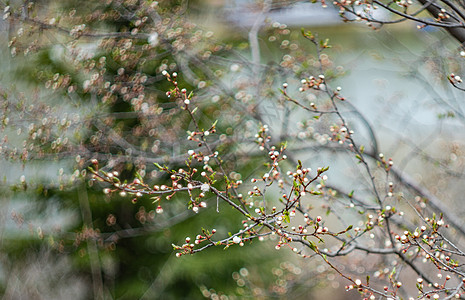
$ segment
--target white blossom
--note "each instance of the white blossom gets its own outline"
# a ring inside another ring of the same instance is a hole
[[[201,188],[202,192],[207,192],[211,189],[210,188],[209,184],[205,183],[201,185]]]
[[[158,45],[159,41],[158,37],[158,33],[156,32],[154,32],[150,34],[148,38],[148,42],[151,46],[155,47],[154,46]]]

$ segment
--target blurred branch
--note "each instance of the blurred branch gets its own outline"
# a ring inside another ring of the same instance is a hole
[[[87,249],[89,257],[90,264],[92,276],[93,288],[93,293],[94,299],[102,300],[105,299],[104,295],[102,275],[101,267],[97,242],[95,239],[87,239]],[[89,203],[87,191],[85,187],[85,182],[79,185],[78,191],[78,195],[80,206],[84,227],[86,227],[93,230],[93,222],[91,209]]]
[[[251,49],[252,63],[254,64],[254,68],[253,73],[258,77],[258,67],[260,64],[260,48],[258,38],[258,33],[264,22],[266,17],[267,13],[270,9],[272,1],[270,0],[264,0],[262,9],[249,32],[248,37],[249,35],[249,41]]]

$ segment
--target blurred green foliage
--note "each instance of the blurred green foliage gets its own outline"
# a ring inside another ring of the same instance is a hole
[[[27,187],[18,184],[13,192],[6,192],[10,187],[1,187],[9,201],[27,205],[26,214],[14,216],[18,219],[15,227],[30,226],[30,233],[17,236],[8,234],[9,228],[4,229],[1,246],[3,278],[0,282],[0,291],[8,297],[39,298],[43,296],[40,290],[32,288],[27,285],[14,287],[8,277],[8,273],[21,274],[20,268],[27,270],[26,263],[33,261],[42,261],[47,266],[46,255],[56,262],[65,259],[70,263],[62,275],[83,284],[82,289],[74,294],[75,299],[99,298],[95,293],[102,287],[94,288],[100,277],[104,288],[100,295],[107,299],[197,299],[202,297],[200,287],[213,287],[226,293],[234,293],[236,285],[230,274],[245,266],[258,270],[265,282],[272,278],[270,270],[274,264],[282,259],[255,243],[243,247],[233,246],[225,251],[219,246],[192,256],[175,257],[171,243],[182,244],[187,236],[195,237],[203,227],[208,230],[221,223],[217,234],[225,236],[242,218],[228,206],[220,204],[218,208],[222,214],[217,214],[215,204],[197,214],[187,210],[187,196],[174,196],[172,207],[166,206],[164,214],[158,215],[154,212],[156,205],[149,199],[142,198],[136,203],[132,203],[130,197],[106,196],[98,184],[91,187],[80,180],[71,185],[59,182],[43,183],[39,177]],[[66,74],[70,76],[70,85],[82,86],[82,70],[86,68],[86,61],[78,69],[56,53],[56,46],[63,42],[59,32],[44,32],[38,36],[49,39],[37,52],[11,60],[15,72],[9,75],[19,85],[39,89],[56,74]],[[113,32],[126,32],[131,29],[138,13],[139,1],[69,1],[63,2],[50,0],[37,3],[37,14],[51,18],[47,11],[48,7],[65,15],[74,10],[74,14],[87,21],[86,26]],[[111,102],[97,106],[100,111],[89,112],[81,121],[90,124],[74,134],[83,150],[112,156],[125,155],[122,150],[106,144],[106,139],[92,144],[92,139],[99,131],[94,122],[98,117],[115,115],[106,124],[130,140],[141,145],[148,144],[143,133],[136,139],[131,134],[135,128],[145,126],[146,118],[138,116],[118,119],[118,115],[134,112],[130,103],[118,95]],[[108,53],[99,52],[95,58],[107,57],[105,79],[113,81],[122,65],[129,77],[141,72],[154,79],[157,75],[156,67],[163,63],[169,64],[174,61],[171,50],[157,48],[161,55],[154,55],[144,51],[134,63],[125,64],[114,53],[116,48],[108,47]],[[164,94],[171,86],[164,80],[159,78],[147,84],[146,89],[155,90],[156,103],[169,111],[173,104]],[[44,151],[53,153],[47,163],[61,167],[65,164],[65,172],[74,169],[68,162],[76,154],[86,157],[86,152],[70,154],[54,153],[48,141],[38,146]],[[160,1],[164,15],[172,13],[174,19],[177,12],[183,9],[190,13],[202,13],[194,1],[186,8],[186,1]],[[206,128],[211,125],[214,115],[221,116],[221,110],[226,106],[200,105],[201,112],[200,126]],[[188,115],[175,113],[167,115],[166,124],[178,127],[177,132],[185,132],[191,125]],[[91,94],[78,88],[74,100],[68,103],[72,109],[83,110],[93,101]],[[138,164],[130,160],[118,162],[117,167],[125,180],[132,180]],[[56,229],[49,227],[38,230],[34,225],[65,213],[70,219],[65,228],[61,228],[60,220],[55,220]],[[258,167],[252,158],[242,162],[233,158],[226,165],[232,165],[245,174]],[[49,95],[52,106],[69,101],[66,90],[58,89]],[[58,288],[63,282],[51,276],[55,271],[51,264],[49,269],[35,270],[42,273],[43,280],[51,279],[50,286]],[[109,13],[116,10],[128,13],[113,21],[106,19],[103,23],[94,13]],[[180,86],[192,91],[195,87],[183,80],[181,75],[178,81]],[[91,160],[89,156],[84,164],[76,163],[74,167],[84,171]],[[168,176],[157,177],[157,184],[171,184]],[[229,123],[221,121],[218,126],[225,132]],[[184,163],[170,164],[170,168],[182,167]],[[202,77],[201,70],[193,67],[193,71]],[[220,150],[227,151],[227,142]],[[57,210],[55,215],[50,215],[50,210]],[[52,294],[52,298],[60,298],[59,294]],[[147,60],[143,65],[138,63],[142,60]],[[166,128],[154,128],[162,132]],[[210,199],[209,203],[215,203],[216,199]]]

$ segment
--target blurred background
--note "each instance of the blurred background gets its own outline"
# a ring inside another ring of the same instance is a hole
[[[0,292],[5,299],[269,299],[349,299],[358,295],[344,292],[344,281],[319,262],[300,258],[285,250],[276,251],[272,240],[223,249],[215,247],[194,255],[176,258],[171,244],[182,244],[187,236],[193,238],[205,228],[225,234],[236,229],[242,218],[225,205],[217,208],[214,199],[209,199],[209,206],[197,214],[187,209],[186,200],[178,196],[158,215],[152,199],[140,199],[135,203],[128,197],[103,194],[104,185],[90,184],[85,169],[95,157],[106,170],[117,170],[123,179],[132,180],[136,171],[149,182],[169,184],[170,178],[154,171],[153,162],[182,167],[189,144],[183,143],[186,130],[192,127],[191,122],[174,110],[165,93],[170,87],[160,72],[165,69],[180,72],[180,83],[206,101],[199,102],[203,125],[219,117],[221,130],[250,125],[248,117],[226,118],[225,112],[237,113],[237,108],[228,105],[226,93],[211,83],[210,75],[219,77],[235,98],[248,77],[256,76],[250,44],[250,31],[258,29],[259,64],[279,69],[264,89],[273,98],[284,82],[289,82],[289,92],[298,95],[299,77],[315,66],[288,62],[299,55],[315,55],[313,46],[301,37],[302,27],[329,41],[332,46],[326,57],[335,73],[332,86],[341,86],[345,96],[356,109],[345,112],[353,116],[359,139],[370,143],[368,129],[355,118],[361,113],[372,127],[377,128],[378,147],[399,162],[400,167],[424,184],[435,183],[432,189],[448,189],[447,199],[456,199],[463,191],[460,180],[428,175],[424,152],[449,160],[463,160],[457,149],[463,146],[459,120],[447,117],[451,110],[444,102],[459,106],[459,97],[438,74],[459,68],[453,62],[457,51],[451,39],[439,31],[418,30],[413,22],[390,26],[375,31],[363,25],[342,22],[336,9],[306,2],[273,0],[273,8],[264,14],[255,0],[159,1],[161,24],[148,41],[153,47],[145,50],[139,40],[126,49],[135,56],[124,58],[124,40],[82,38],[74,42],[57,30],[49,30],[45,24],[74,28],[78,23],[101,32],[129,32],[138,18],[137,1],[38,1],[31,10],[31,17],[46,22],[40,25],[4,18],[0,23],[0,81],[2,130],[0,202]],[[316,165],[331,164],[329,176],[333,182],[345,181],[348,186],[360,187],[362,183],[351,177],[345,160],[331,153],[308,152],[304,147],[300,159]],[[228,157],[231,168],[245,181],[260,168],[260,161],[251,155]],[[142,83],[150,111],[134,104],[140,90],[126,99],[122,89],[141,79],[142,73],[148,77]],[[258,106],[269,114],[269,120],[284,118],[279,105],[262,101]],[[208,62],[220,75],[212,75],[195,60],[195,55],[219,57]],[[240,128],[231,145],[237,148],[254,149],[253,142],[238,139],[242,132]],[[107,80],[119,91],[102,103],[105,93],[99,90]],[[188,35],[191,42],[182,49],[173,44],[178,36]],[[88,78],[97,68],[106,68],[101,82]],[[364,275],[365,268],[361,265],[348,271]],[[11,45],[12,40],[22,37],[25,45]],[[294,112],[295,119],[306,119],[304,112]],[[12,1],[9,9],[20,8],[23,3]],[[256,85],[241,90],[257,90]]]

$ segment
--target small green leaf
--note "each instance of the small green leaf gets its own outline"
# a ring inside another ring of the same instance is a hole
[[[290,223],[290,220],[289,211],[285,210],[287,211],[284,211],[284,215],[285,219],[284,220],[286,223]]]
[[[393,278],[393,277],[396,273],[396,268],[395,266],[390,274],[389,278]]]
[[[313,39],[314,37],[311,31],[309,30],[306,31],[304,28],[301,28],[301,32],[303,36],[308,38]]]
[[[313,241],[309,241],[309,248],[314,251],[317,252],[317,247]]]
[[[140,180],[141,183],[143,183],[143,179],[141,175],[137,172],[136,171],[135,176],[136,178]]]

